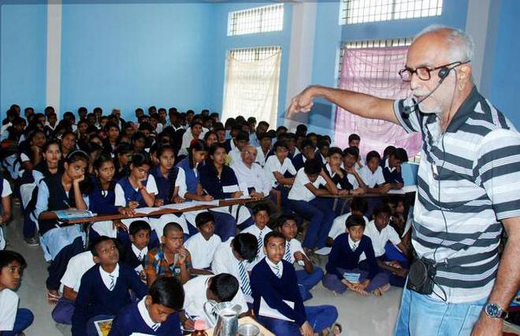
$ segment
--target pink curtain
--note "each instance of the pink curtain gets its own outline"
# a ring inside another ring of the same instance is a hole
[[[369,94],[383,98],[393,99],[406,97],[409,92],[409,85],[400,79],[398,72],[405,65],[407,47],[392,47],[388,48],[352,49],[345,48],[339,87],[343,89]],[[387,121],[367,119],[354,115],[338,106],[336,115],[335,128],[335,145],[344,148],[348,146],[348,135],[355,133],[361,136],[360,151],[363,158],[370,150],[377,150],[381,155],[388,145],[405,148],[409,157],[415,156],[420,151],[421,139],[419,133],[409,134],[401,127]]]

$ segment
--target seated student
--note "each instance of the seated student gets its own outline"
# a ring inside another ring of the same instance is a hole
[[[351,215],[345,222],[346,229],[344,233],[337,237],[333,245],[326,268],[327,272],[323,279],[323,285],[327,288],[337,293],[342,294],[348,289],[363,295],[370,293],[380,296],[384,292],[390,288],[388,281],[388,275],[380,271],[373,249],[371,239],[363,234],[365,227],[365,221],[362,216],[356,215]],[[358,281],[348,277],[349,273],[351,275],[359,275]]]
[[[211,266],[213,274],[229,273],[239,280],[240,288],[245,297],[247,302],[252,303],[251,290],[249,276],[247,270],[247,263],[251,262],[255,259],[257,252],[257,239],[252,234],[246,233],[240,233],[231,240],[231,242],[228,241],[221,244],[215,253]]]
[[[190,126],[184,133],[182,137],[182,142],[181,147],[178,154],[179,156],[184,155],[188,155],[188,149],[194,139],[201,139],[204,137],[203,126],[201,122],[199,121],[193,121]]]
[[[295,238],[297,234],[298,229],[295,217],[291,215],[285,215],[280,218],[278,223],[277,230],[283,234],[286,240],[284,260],[292,264],[297,263],[305,269],[296,271],[296,275],[298,280],[298,284],[303,301],[313,298],[310,290],[322,280],[324,273],[320,267],[314,267],[312,263],[306,255],[300,242]]]
[[[347,173],[347,177],[351,185],[353,186],[354,190],[363,190],[363,194],[365,192],[366,186],[356,167],[356,163],[359,157],[359,149],[356,147],[347,147],[343,152],[343,167]]]
[[[77,297],[75,303],[75,308],[72,320],[72,333],[74,336],[79,335],[98,335],[94,324],[96,321],[113,318],[122,308],[131,303],[130,289],[139,300],[147,294],[147,287],[139,278],[133,269],[123,263],[119,262],[119,252],[114,239],[105,236],[101,236],[92,242],[92,252],[96,265],[90,269],[83,275]]]
[[[385,181],[380,163],[381,159],[379,153],[375,151],[370,151],[366,157],[366,165],[359,170],[359,174],[363,180],[363,181],[366,186],[366,192],[369,193],[381,194],[385,194],[392,189],[392,185]]]
[[[331,179],[338,189],[340,195],[358,195],[364,193],[364,190],[360,188],[354,190],[352,185],[348,179],[348,173],[343,169],[341,167],[343,159],[343,153],[341,149],[337,147],[331,147],[328,152],[324,171]],[[335,212],[337,215],[341,215],[342,211],[346,204],[347,200],[343,199],[344,200],[339,200],[339,206],[337,206]]]
[[[136,153],[132,156],[132,160],[129,167],[129,174],[118,181],[115,187],[115,206],[126,207],[133,209],[140,207],[153,207],[158,190],[154,176],[148,173],[151,167],[151,162],[147,153],[143,154]],[[137,218],[122,219],[121,222],[128,228],[133,221],[140,220],[150,221],[145,217]],[[152,244],[158,244],[160,232],[153,231],[151,236]]]
[[[241,233],[249,233],[255,236],[257,240],[257,252],[256,257],[253,262],[252,261],[248,267],[249,271],[259,262],[265,257],[263,246],[263,241],[265,237],[268,233],[272,231],[267,225],[269,221],[270,215],[270,211],[269,207],[265,204],[257,204],[253,209],[254,225],[251,226],[243,230]]]
[[[85,178],[85,172],[88,165],[88,156],[84,151],[77,150],[70,153],[65,160],[63,174],[59,176],[50,176],[43,179],[40,183],[38,190],[37,201],[34,212],[34,217],[38,218],[39,230],[43,247],[49,253],[52,260],[48,269],[49,275],[46,284],[48,291],[48,300],[55,303],[59,298],[59,292],[60,280],[65,272],[67,264],[71,257],[83,251],[85,234],[82,230],[82,224],[63,227],[57,226],[57,219],[53,211],[73,208],[84,210],[88,210],[87,199],[84,199],[80,184]]]
[[[118,213],[127,216],[131,216],[135,213],[133,208],[124,206],[115,206],[115,183],[113,179],[115,172],[115,166],[110,153],[104,153],[98,157],[94,163],[94,171],[95,175],[91,179],[91,186],[89,196],[89,210],[99,215],[114,214]],[[98,236],[107,236],[113,238],[118,238],[124,242],[128,241],[126,227],[121,225],[118,221],[102,221],[93,223],[91,230],[90,238],[94,239]],[[119,233],[117,229],[122,226],[124,231]]]
[[[241,308],[239,312],[242,316],[248,313],[248,305],[241,290],[239,290],[239,283],[236,277],[230,274],[224,273],[216,275],[203,275],[193,278],[184,285],[185,296],[184,307],[184,312],[179,316],[185,329],[193,329],[196,320],[204,319],[206,328],[212,328],[211,323],[205,318],[206,314],[204,308],[205,303],[211,300],[217,303],[224,302],[229,302],[240,305]]]
[[[145,280],[146,276],[144,269],[144,261],[145,257],[154,246],[150,246],[150,241],[151,227],[148,222],[140,220],[131,223],[129,230],[129,236],[131,243],[126,249],[123,261],[129,266],[134,269],[141,279]]]
[[[82,277],[89,269],[95,265],[92,252],[89,250],[72,257],[68,262],[66,270],[61,280],[61,287],[62,297],[60,298],[52,312],[52,318],[57,323],[71,325],[72,323],[72,316],[74,312],[74,305],[80,286]]]
[[[298,154],[293,157],[292,162],[296,171],[301,170],[299,169],[303,168],[305,162],[310,159],[314,159],[315,157],[315,146],[311,140],[307,139],[306,139],[301,142],[301,148],[300,146],[301,153]]]
[[[241,161],[241,153],[244,147],[249,144],[249,134],[243,131],[239,131],[235,138],[232,139],[233,143],[234,141],[235,146],[232,150],[228,152],[227,162],[225,163],[229,164],[233,164],[232,163]]]
[[[372,240],[375,255],[378,260],[379,267],[391,275],[390,282],[392,285],[402,287],[408,273],[408,264],[406,256],[408,253],[408,249],[393,227],[389,225],[389,220],[391,213],[390,207],[384,203],[380,203],[374,208],[373,215],[373,220],[369,222],[364,233]],[[388,242],[392,243],[399,251],[395,251],[393,258],[390,259],[386,252],[385,248]],[[399,258],[400,261],[396,260],[395,254],[401,254]]]
[[[233,169],[224,164],[227,156],[225,147],[221,144],[216,144],[209,149],[209,155],[211,162],[200,168],[200,183],[205,192],[212,196],[215,199],[238,198],[244,194],[240,191],[237,178]],[[237,225],[241,230],[253,224],[250,212],[246,207],[238,205],[233,205],[229,211],[227,208],[216,208],[215,211],[225,211],[235,217]]]
[[[27,140],[20,143],[19,148],[19,160],[21,163],[20,171],[19,172],[21,177],[25,171],[31,172],[34,167],[40,163],[43,159],[43,147],[46,142],[46,136],[43,130],[37,128],[32,130],[26,130],[29,132]]]
[[[327,162],[327,158],[330,147],[330,142],[322,139],[318,142],[317,147],[316,154],[315,152],[315,157],[320,160],[320,161],[324,166]]]
[[[327,235],[332,225],[335,215],[332,210],[333,202],[332,198],[321,198],[316,196],[327,194],[338,195],[338,188],[326,174],[321,163],[316,159],[310,159],[305,162],[304,168],[298,171],[295,181],[288,197],[292,208],[296,214],[300,215],[310,221],[308,229],[302,245],[306,254],[312,253],[315,248],[321,248],[326,246],[327,240]],[[326,189],[319,189],[320,186],[326,186]]]
[[[290,206],[288,200],[288,196],[289,192],[288,187],[292,186],[297,172],[289,158],[287,157],[289,149],[285,142],[277,141],[273,147],[274,154],[267,159],[263,169],[270,180],[272,188],[276,189],[280,194],[280,202],[285,214],[291,213]]]
[[[265,165],[268,153],[271,151],[272,139],[266,132],[265,134],[262,134],[258,139],[260,144],[261,145],[256,147],[257,151],[256,162],[259,163],[261,167],[264,167]]]
[[[5,249],[6,241],[4,236],[3,225],[6,225],[9,221],[11,217],[11,197],[12,191],[9,182],[4,178],[0,172],[0,196],[1,200],[0,209],[0,250]]]
[[[121,310],[114,319],[108,336],[147,335],[159,335],[178,336],[182,335],[180,328],[179,314],[178,311],[182,309],[185,298],[183,287],[177,279],[173,278],[160,278],[155,281],[150,288],[148,294],[138,302],[130,304]]]
[[[16,252],[4,250],[0,252],[0,335],[23,335],[23,331],[31,325],[34,319],[34,315],[30,310],[22,308],[18,308],[19,304],[19,297],[15,292],[18,288],[20,284],[23,270],[27,265],[23,256]]]
[[[387,156],[389,157],[384,160],[383,171],[383,175],[385,179],[386,183],[392,184],[392,189],[400,189],[404,186],[404,182],[403,178],[401,174],[401,164],[408,161],[407,152],[402,148],[397,148]]]
[[[337,217],[334,219],[333,224],[328,234],[328,238],[327,245],[332,246],[334,241],[337,237],[345,232],[345,222],[350,216],[355,214],[362,216],[365,220],[365,224],[369,223],[368,219],[365,215],[368,210],[368,204],[366,200],[362,198],[358,197],[354,197],[351,202],[350,207],[350,212]]]
[[[179,170],[183,170],[185,178],[186,191],[183,195],[181,189],[179,195],[187,202],[192,201],[212,201],[214,197],[204,192],[200,183],[200,176],[198,168],[204,164],[208,152],[208,148],[203,141],[198,140],[193,142],[190,147],[188,152],[188,156],[179,162],[177,166]],[[213,214],[215,221],[215,233],[224,241],[225,241],[236,234],[236,221],[231,214],[223,212],[219,212],[214,209],[209,211]],[[196,217],[199,212],[195,211],[191,211],[183,214],[190,225],[196,225]]]
[[[196,225],[199,232],[191,237],[184,243],[184,247],[190,252],[192,260],[192,274],[213,274],[209,271],[215,252],[222,242],[219,236],[214,234],[215,229],[214,216],[209,212],[200,212],[196,218]]]
[[[312,335],[320,333],[332,325],[338,317],[337,308],[328,305],[312,307],[304,307],[298,288],[297,278],[293,264],[283,260],[286,241],[284,235],[276,230],[268,234],[264,240],[264,248],[266,257],[254,267],[251,276],[251,284],[254,302],[253,306],[255,315],[260,323],[276,335]],[[281,317],[277,318],[264,316],[265,310],[270,308],[276,311]]]
[[[167,223],[164,229],[160,246],[149,251],[144,260],[144,269],[148,286],[151,286],[157,277],[177,277],[183,285],[190,279],[191,265],[191,256],[189,251],[183,247],[183,231],[181,226],[175,222]]]
[[[118,181],[124,177],[129,173],[127,171],[130,160],[133,154],[133,149],[130,144],[124,143],[120,143],[117,148],[115,152],[115,156],[114,160],[115,166],[115,170],[114,181]]]
[[[184,170],[174,167],[175,159],[175,153],[173,149],[170,145],[162,145],[157,148],[156,157],[159,162],[156,166],[151,169],[150,173],[154,178],[156,182],[158,192],[155,197],[154,204],[156,207],[174,203],[180,203],[184,201],[180,195],[184,195],[186,191],[186,187],[184,174]],[[179,224],[183,229],[184,234],[188,237],[196,233],[195,228],[187,223],[183,213],[177,214],[165,214],[157,218],[150,218],[148,219],[152,227],[160,239],[161,234],[166,223],[175,222]]]
[[[355,164],[355,168],[358,170],[362,168],[364,165],[363,158],[359,154],[359,150],[360,140],[361,142],[360,136],[354,133],[353,133],[349,135],[348,140],[348,146],[350,147],[357,148],[358,150],[358,156],[357,160]]]

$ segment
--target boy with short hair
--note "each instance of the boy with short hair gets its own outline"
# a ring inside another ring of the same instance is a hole
[[[305,301],[312,298],[311,289],[320,282],[324,275],[322,269],[319,267],[314,267],[312,263],[306,255],[300,242],[295,238],[297,234],[298,230],[296,219],[293,215],[283,215],[279,220],[277,230],[283,234],[286,240],[285,249],[284,260],[292,264],[296,262],[305,269],[296,271],[296,275],[298,280],[298,284],[303,301]]]
[[[401,189],[404,185],[404,181],[401,172],[401,164],[408,161],[406,150],[402,148],[398,148],[389,154],[389,156],[384,160],[383,167],[383,175],[386,182],[392,184],[392,189]]]
[[[304,307],[298,287],[297,277],[293,265],[283,259],[285,252],[286,239],[283,234],[276,230],[267,234],[264,241],[265,258],[255,266],[251,275],[251,284],[254,301],[254,312],[259,322],[276,335],[313,335],[321,332],[332,325],[336,321],[338,314],[336,308],[328,305],[313,307]]]
[[[20,334],[31,325],[34,319],[34,315],[30,310],[18,308],[19,302],[19,297],[15,292],[20,286],[23,269],[27,266],[25,259],[19,253],[12,251],[5,250],[0,252],[0,335],[16,335]]]
[[[138,220],[131,223],[129,229],[129,236],[131,243],[128,247],[125,254],[124,262],[129,266],[133,268],[140,277],[141,279],[145,278],[144,268],[143,263],[144,259],[147,254],[149,249],[148,246],[150,242],[151,227],[148,222],[142,220]]]
[[[184,286],[185,295],[184,308],[184,312],[180,315],[183,326],[187,329],[193,329],[194,325],[194,320],[205,319],[204,306],[206,302],[211,300],[218,303],[223,302],[229,302],[240,305],[240,314],[246,314],[248,311],[248,305],[241,290],[239,290],[239,282],[233,275],[226,273],[222,273],[217,275],[202,275],[189,280]],[[211,328],[210,322],[206,320],[206,328]]]
[[[345,222],[346,229],[344,233],[337,237],[332,248],[326,268],[327,272],[323,279],[323,285],[330,290],[340,294],[349,289],[362,295],[366,295],[372,293],[379,296],[390,287],[388,283],[388,276],[384,273],[380,272],[373,248],[371,239],[363,234],[365,230],[365,221],[362,216],[353,214]]]
[[[190,252],[192,260],[192,274],[213,274],[209,271],[215,252],[222,242],[220,237],[214,234],[215,229],[214,218],[210,212],[200,212],[195,219],[196,225],[199,232],[191,237],[184,243],[184,247]]]
[[[356,147],[347,147],[343,152],[343,166],[348,175],[347,176],[348,180],[352,185],[354,189],[362,188],[360,189],[366,189],[366,186],[362,178],[359,174],[357,164],[358,160],[360,156],[359,153],[359,149]]]
[[[133,269],[123,263],[119,263],[119,252],[114,239],[104,236],[99,236],[92,244],[92,252],[96,265],[90,269],[83,275],[77,297],[75,303],[75,308],[72,320],[72,333],[74,336],[79,335],[98,335],[94,323],[98,321],[113,318],[122,308],[131,303],[131,298],[129,290],[133,291],[136,297],[140,299],[146,295],[148,289],[139,278]]]
[[[164,228],[160,246],[149,251],[144,260],[144,269],[148,286],[151,286],[158,277],[177,277],[183,285],[190,279],[191,263],[191,258],[190,253],[183,245],[184,235],[182,227],[178,223],[170,222]]]
[[[250,270],[264,257],[263,240],[268,233],[272,231],[267,225],[269,221],[270,211],[269,207],[265,204],[257,204],[253,209],[253,214],[254,224],[243,230],[242,233],[249,233],[255,236],[257,240],[257,252],[255,260],[249,265],[248,269]]]
[[[385,194],[394,187],[390,183],[386,183],[380,164],[381,158],[378,152],[374,151],[370,151],[366,157],[366,165],[360,169],[359,174],[363,180],[364,184],[366,185],[367,193]]]
[[[178,336],[182,335],[180,328],[179,315],[178,311],[182,308],[185,296],[183,288],[179,281],[175,278],[159,278],[151,286],[148,294],[138,302],[129,305],[121,310],[114,319],[112,325],[109,336],[124,336],[136,333],[150,335],[167,335]]]
[[[333,222],[332,226],[328,234],[328,245],[332,246],[334,241],[337,237],[345,232],[345,221],[352,215],[359,215],[363,217],[365,221],[365,225],[369,223],[368,219],[365,215],[368,210],[368,202],[364,199],[360,197],[354,197],[351,202],[350,207],[350,212],[346,214],[336,217]]]

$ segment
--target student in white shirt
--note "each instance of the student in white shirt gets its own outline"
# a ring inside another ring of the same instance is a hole
[[[256,257],[253,262],[249,265],[248,269],[251,270],[259,261],[265,257],[263,246],[265,236],[272,231],[267,225],[269,221],[270,212],[269,207],[265,204],[257,204],[253,209],[253,214],[254,224],[243,230],[242,233],[249,233],[255,236],[257,240],[257,253]]]
[[[367,154],[366,160],[367,164],[359,170],[359,174],[363,180],[367,188],[367,193],[385,194],[392,188],[391,184],[386,183],[385,179],[384,179],[382,167],[380,165],[381,158],[378,152],[372,151]]]
[[[268,154],[271,149],[272,142],[272,138],[266,134],[264,134],[259,137],[259,140],[260,146],[256,147],[257,151],[257,153],[256,162],[260,164],[260,166],[264,167],[266,162],[266,158]]]
[[[27,309],[18,309],[19,297],[15,292],[21,283],[22,271],[27,265],[24,258],[19,253],[12,251],[0,251],[0,335],[16,335],[21,333],[32,324],[34,317],[33,313]]]
[[[95,265],[92,252],[88,250],[77,255],[70,259],[67,265],[66,271],[61,279],[61,289],[62,295],[52,312],[52,318],[57,323],[71,325],[72,323],[72,317],[74,310],[74,304],[80,287],[82,275]]]
[[[201,122],[199,121],[194,121],[188,129],[183,134],[181,147],[179,151],[178,155],[188,155],[188,151],[187,151],[190,146],[192,141],[195,139],[201,139],[204,137],[203,126]]]
[[[185,299],[184,302],[184,311],[180,317],[185,329],[193,329],[194,325],[194,320],[204,319],[207,328],[213,327],[210,321],[206,318],[206,314],[204,308],[205,303],[212,300],[216,303],[229,302],[240,306],[239,314],[244,315],[248,312],[248,305],[241,290],[239,290],[239,280],[234,276],[227,273],[222,273],[214,276],[210,275],[202,275],[189,280],[184,286]]]
[[[348,174],[347,177],[349,181],[352,185],[354,189],[363,188],[365,190],[366,186],[357,169],[356,168],[356,163],[359,157],[359,149],[356,147],[347,147],[343,152],[343,166],[345,170]]]
[[[199,232],[191,237],[184,243],[184,247],[190,252],[192,263],[192,274],[212,274],[209,270],[215,253],[222,242],[219,236],[214,233],[215,229],[214,218],[210,212],[202,212],[197,215],[195,220],[197,228]]]
[[[279,141],[274,144],[273,151],[275,155],[271,155],[266,161],[264,168],[264,170],[271,182],[272,187],[280,194],[280,202],[285,214],[291,213],[290,205],[288,201],[289,187],[293,185],[297,173],[292,162],[288,157],[289,149],[286,143],[282,141]]]
[[[239,280],[240,288],[246,298],[246,302],[252,302],[251,290],[248,271],[247,273],[247,263],[251,262],[255,259],[257,252],[257,240],[254,235],[247,233],[240,233],[229,241],[223,242],[216,251],[212,263],[212,272],[216,275],[222,273],[229,273]]]
[[[249,135],[248,133],[240,130],[236,137],[231,140],[231,142],[235,144],[235,147],[230,150],[228,154],[228,164],[231,164],[235,162],[240,162],[241,160],[241,153],[245,146],[249,144]]]
[[[0,195],[1,199],[0,210],[0,250],[4,250],[6,243],[3,231],[3,225],[9,221],[11,217],[11,197],[12,191],[9,182],[0,175],[0,188],[1,190]]]
[[[310,221],[308,229],[302,245],[307,254],[312,253],[313,249],[325,247],[327,242],[327,235],[332,225],[335,215],[332,210],[333,204],[333,198],[318,197],[317,196],[331,194],[336,196],[339,192],[336,186],[324,171],[321,163],[316,159],[310,159],[305,162],[304,167],[298,171],[295,181],[288,197],[292,210]],[[325,186],[327,189],[320,189],[320,186]]]
[[[358,197],[354,197],[351,202],[350,207],[351,212],[337,217],[334,219],[333,224],[328,234],[328,245],[331,247],[334,241],[340,234],[345,233],[345,222],[353,213],[364,217],[365,225],[368,225],[369,221],[365,215],[368,210],[368,204],[365,199]]]
[[[285,253],[282,259],[292,264],[296,263],[304,269],[302,270],[297,270],[296,275],[301,296],[302,296],[303,302],[312,298],[310,290],[320,282],[324,275],[323,270],[319,267],[315,267],[306,255],[300,242],[295,238],[297,234],[298,229],[295,217],[292,215],[284,215],[279,218],[277,230],[283,234],[286,240],[285,247]]]

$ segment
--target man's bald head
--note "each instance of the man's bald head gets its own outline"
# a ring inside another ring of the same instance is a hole
[[[471,61],[474,56],[474,43],[472,37],[461,30],[441,25],[431,25],[420,32],[414,39],[414,43],[419,42],[421,39],[436,43],[443,48],[443,51],[447,52],[448,62],[464,62]]]
[[[257,151],[255,147],[251,145],[245,145],[241,152],[241,156],[243,161],[246,165],[250,166],[255,162],[256,158]]]

